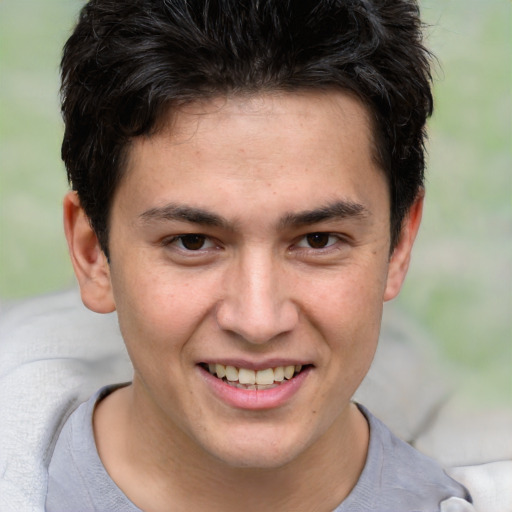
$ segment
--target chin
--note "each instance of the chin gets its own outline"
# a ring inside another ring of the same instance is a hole
[[[238,436],[233,432],[229,434],[215,446],[203,447],[214,457],[230,467],[235,468],[258,469],[276,469],[287,465],[299,457],[310,443],[305,443],[301,436],[294,435],[289,432],[276,432],[276,428],[260,429],[256,432],[252,429],[246,429],[242,435]],[[266,430],[269,435],[264,435]]]

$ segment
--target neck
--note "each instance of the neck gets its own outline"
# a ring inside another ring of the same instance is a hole
[[[135,406],[133,386],[114,392],[97,406],[94,418],[96,442],[100,457],[109,474],[117,485],[133,503],[146,512],[167,511],[171,502],[175,511],[183,511],[207,509],[213,512],[243,509],[248,512],[263,510],[330,511],[343,501],[357,482],[365,463],[369,438],[367,422],[355,405],[351,404],[318,440],[291,461],[277,468],[243,468],[231,466],[209,454],[196,444],[183,432],[164,423],[149,423],[150,411],[138,411]]]

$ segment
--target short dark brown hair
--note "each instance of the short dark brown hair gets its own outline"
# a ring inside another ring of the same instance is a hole
[[[168,110],[186,103],[222,95],[335,88],[352,91],[361,99],[371,114],[377,162],[388,178],[391,200],[391,248],[397,243],[402,221],[423,185],[425,124],[432,111],[430,55],[422,43],[422,28],[417,1],[408,0],[91,0],[82,9],[75,30],[65,45],[62,61],[62,109],[65,125],[62,155],[72,187],[76,191],[104,250],[108,257],[108,220],[113,196],[123,174],[126,151],[132,138],[153,133]]]

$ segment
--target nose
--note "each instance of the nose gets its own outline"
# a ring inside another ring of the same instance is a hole
[[[271,255],[260,254],[263,251],[254,251],[251,255],[240,259],[230,270],[227,274],[224,281],[224,294],[217,307],[216,313],[218,325],[224,330],[234,333],[253,344],[261,344],[272,340],[281,335],[292,331],[298,323],[299,317],[299,310],[288,293],[293,287],[290,281],[291,277],[286,274]]]

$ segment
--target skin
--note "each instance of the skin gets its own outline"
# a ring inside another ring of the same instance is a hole
[[[421,193],[403,223],[401,239],[390,257],[389,192],[385,176],[375,163],[367,111],[358,100],[342,91],[237,97],[189,105],[176,114],[158,134],[133,140],[125,175],[115,195],[111,212],[108,265],[75,194],[70,192],[63,203],[66,233],[84,304],[98,313],[117,310],[122,333],[134,367],[133,384],[108,396],[95,410],[94,426],[99,455],[114,481],[136,505],[147,511],[172,510],[236,510],[332,510],[349,494],[364,467],[369,437],[367,422],[350,399],[371,365],[378,338],[383,302],[396,296],[406,274],[413,242],[420,223],[422,204]],[[231,406],[214,393],[198,363],[230,361],[261,367],[277,361],[298,361],[311,366],[296,392],[278,405],[255,410]],[[193,233],[201,238],[182,238]]]

